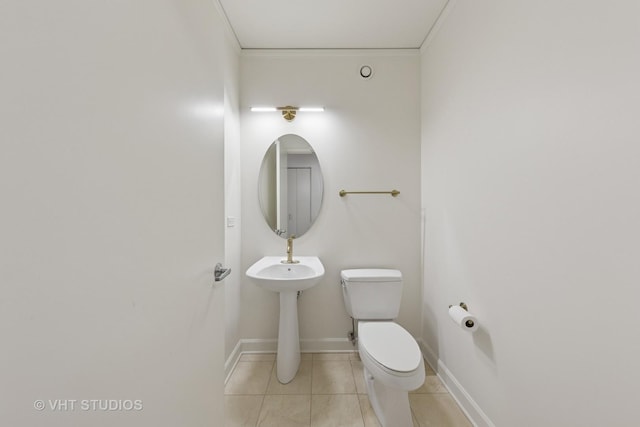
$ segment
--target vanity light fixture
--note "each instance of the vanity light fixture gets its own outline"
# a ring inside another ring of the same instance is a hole
[[[283,107],[251,107],[251,112],[270,112],[281,111],[284,119],[289,122],[294,120],[298,111],[305,112],[323,112],[325,107],[303,107],[285,106]]]
[[[254,112],[273,112],[277,111],[276,107],[251,107],[251,111]]]

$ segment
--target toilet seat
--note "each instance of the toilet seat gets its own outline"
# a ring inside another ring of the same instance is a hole
[[[421,366],[422,356],[421,352],[414,338],[401,326],[394,322],[388,321],[379,321],[377,322],[359,322],[358,327],[358,336],[360,350],[366,352],[377,365],[389,374],[403,376],[412,374]]]

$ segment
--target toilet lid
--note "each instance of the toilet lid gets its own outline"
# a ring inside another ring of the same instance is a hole
[[[418,368],[422,356],[416,341],[407,331],[395,322],[360,322],[358,325],[358,340],[363,349],[374,359],[380,364],[388,369],[399,372],[411,372]]]

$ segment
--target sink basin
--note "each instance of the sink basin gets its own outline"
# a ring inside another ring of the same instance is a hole
[[[279,293],[280,305],[276,370],[276,375],[280,383],[286,384],[293,380],[298,370],[300,362],[300,355],[297,298],[299,292],[310,288],[318,283],[325,273],[324,267],[317,256],[297,256],[292,257],[300,263],[292,264],[281,263],[283,256],[266,256],[256,262],[246,271],[246,275],[252,279],[257,285],[267,290]]]
[[[300,263],[294,264],[284,264],[280,262],[284,259],[282,256],[265,256],[254,264],[247,270],[246,275],[255,281],[255,283],[268,290],[276,292],[294,291],[294,292],[306,290],[318,283],[324,274],[324,267],[317,256],[307,256],[293,257]]]

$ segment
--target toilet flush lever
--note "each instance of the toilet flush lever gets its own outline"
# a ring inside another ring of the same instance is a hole
[[[221,281],[231,273],[231,268],[223,268],[221,263],[217,263],[215,266],[214,275],[216,283],[217,282]]]

